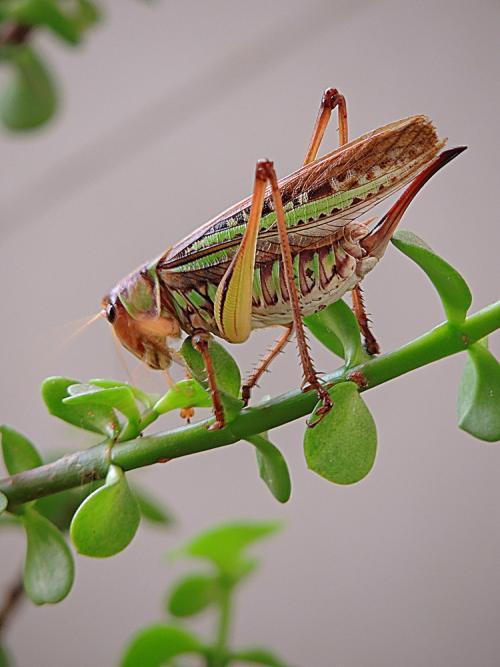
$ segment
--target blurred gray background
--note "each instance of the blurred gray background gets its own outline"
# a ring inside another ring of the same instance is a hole
[[[105,22],[78,52],[42,38],[41,46],[59,71],[65,107],[50,128],[33,136],[0,136],[3,175],[0,181],[0,282],[2,286],[1,419],[25,432],[44,450],[72,451],[89,445],[87,436],[46,415],[38,385],[47,375],[125,377],[105,321],[68,340],[77,320],[97,311],[102,294],[122,276],[249,192],[256,158],[270,156],[282,176],[301,164],[323,88],[335,84],[348,98],[351,137],[408,114],[428,113],[452,145],[467,143],[470,149],[432,180],[408,211],[404,222],[464,273],[473,291],[475,310],[498,298],[498,232],[499,4],[495,2],[404,2],[384,0],[174,3],[108,2]],[[67,601],[40,610],[26,602],[9,631],[8,642],[21,667],[115,666],[128,636],[139,627],[162,617],[164,590],[183,569],[164,560],[165,551],[207,526],[231,518],[281,518],[286,526],[280,536],[256,549],[265,562],[240,595],[233,640],[239,644],[266,643],[296,667],[495,666],[499,664],[500,451],[457,430],[455,410],[456,393],[465,358],[462,354],[413,373],[364,395],[378,423],[379,453],[372,475],[352,488],[335,487],[307,470],[302,456],[302,424],[292,424],[272,434],[290,462],[294,487],[291,502],[280,507],[258,478],[252,447],[242,444],[132,473],[130,477],[155,490],[178,516],[178,527],[169,532],[143,527],[127,551],[106,561],[77,558],[77,582]],[[424,275],[393,248],[365,283],[367,303],[384,350],[391,350],[443,320],[440,303]],[[260,394],[276,394],[301,382],[296,350],[292,344],[263,382]],[[1,591],[20,569],[23,553],[22,537],[3,531],[0,546]],[[276,335],[272,331],[259,333],[234,352],[246,370]],[[162,389],[162,380],[128,359],[138,385]],[[313,342],[318,368],[331,371],[336,361]],[[157,426],[166,429],[181,422],[174,415]],[[324,149],[334,147],[337,133],[331,128]]]

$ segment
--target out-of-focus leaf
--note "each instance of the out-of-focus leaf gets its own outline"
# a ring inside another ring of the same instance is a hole
[[[98,23],[101,19],[101,13],[97,5],[89,0],[77,0],[77,10],[73,15],[73,23],[79,30],[81,32]]]
[[[330,350],[345,360],[346,367],[350,367],[362,362],[366,357],[362,347],[358,323],[351,309],[343,300],[339,299],[321,311],[304,318],[304,322],[316,338]]]
[[[11,667],[12,665],[8,654],[6,648],[2,645],[0,645],[0,667]]]
[[[477,438],[490,442],[500,441],[500,364],[487,348],[479,343],[475,343],[468,348],[468,359],[465,366],[460,385],[458,400],[459,427]]]
[[[160,398],[153,408],[156,413],[163,414],[176,409],[195,407],[211,407],[212,403],[209,394],[200,384],[196,379],[187,379],[179,382],[169,389],[164,396]]]
[[[10,63],[11,69],[10,77],[0,92],[0,118],[7,128],[14,131],[22,131],[36,128],[47,122],[54,114],[58,105],[58,96],[55,83],[49,71],[38,55],[29,45],[16,45],[3,48],[2,53],[4,58]]]
[[[130,642],[120,663],[121,667],[162,667],[169,664],[169,660],[175,656],[192,653],[204,653],[204,646],[196,636],[180,628],[163,624],[156,624],[148,627],[140,631]]]
[[[50,413],[55,416],[82,429],[103,434],[112,440],[118,436],[121,426],[115,412],[107,406],[99,405],[68,405],[63,402],[69,396],[68,388],[79,383],[75,380],[59,377],[52,377],[46,379],[42,384],[42,397]]]
[[[132,489],[136,498],[140,511],[144,519],[152,523],[159,525],[169,526],[173,524],[174,520],[172,515],[161,501],[157,498],[153,497],[150,493],[138,488],[135,484]]]
[[[472,297],[469,287],[463,278],[453,267],[440,257],[416,235],[407,230],[398,230],[392,238],[392,243],[402,252],[418,264],[422,268],[437,290],[442,302],[447,317],[450,322],[461,323],[465,318],[472,301]]]
[[[212,528],[196,537],[190,542],[184,546],[174,550],[171,555],[178,556],[191,556],[206,559],[212,562],[225,574],[232,576],[240,573],[242,564],[246,559],[244,554],[245,549],[255,542],[276,532],[280,527],[280,523],[275,521],[267,522],[236,522],[225,524]]]
[[[26,507],[22,517],[27,537],[27,551],[24,572],[24,585],[27,596],[36,604],[56,603],[65,598],[71,589],[74,578],[74,564],[72,555],[60,531],[49,521],[31,507]]]
[[[232,661],[254,664],[267,666],[268,667],[287,667],[289,666],[270,651],[264,648],[256,647],[244,649],[232,653],[230,657]]]
[[[24,436],[20,433],[6,425],[2,425],[0,429],[3,457],[6,469],[11,476],[21,472],[41,466],[43,463],[41,456],[32,443]]]
[[[220,585],[216,577],[204,574],[192,574],[187,576],[175,584],[169,595],[167,606],[169,612],[173,615],[179,617],[187,617],[200,613],[216,601],[220,595],[221,591]]]
[[[7,0],[6,4],[6,8],[11,19],[23,24],[33,26],[45,26],[51,29],[55,34],[66,42],[72,45],[78,44],[80,40],[80,33],[77,27],[75,26],[71,17],[63,12],[56,1],[52,0]]]
[[[359,481],[366,476],[373,466],[376,454],[377,437],[375,423],[366,405],[360,396],[356,384],[348,381],[334,386],[330,393],[334,406],[316,425],[306,430],[304,442],[305,457],[309,468],[330,481],[339,484],[351,484]],[[314,423],[315,411],[310,420]]]
[[[81,554],[94,557],[109,557],[121,551],[132,541],[140,522],[140,513],[137,501],[127,482],[123,471],[115,465],[110,465],[105,484],[86,498],[77,511],[73,518],[70,528],[71,539],[77,550]]]
[[[290,476],[287,464],[282,454],[278,448],[267,439],[263,434],[250,436],[246,439],[255,446],[258,465],[260,476],[267,486],[273,495],[279,502],[284,503],[289,500],[291,493],[291,483]]]
[[[0,493],[0,514],[2,514],[6,509],[8,504],[8,500],[6,496],[1,491]]]

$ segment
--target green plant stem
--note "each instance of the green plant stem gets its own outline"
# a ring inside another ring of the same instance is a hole
[[[235,443],[248,437],[293,421],[311,413],[317,400],[314,392],[302,393],[299,389],[276,397],[255,407],[246,408],[224,429],[216,431],[207,431],[207,421],[175,429],[171,431],[116,444],[111,453],[111,461],[126,471]],[[468,317],[460,326],[444,323],[409,343],[392,352],[371,359],[351,369],[341,368],[323,378],[328,384],[351,379],[356,380],[362,390],[369,389],[423,366],[461,351],[466,350],[468,346],[500,328],[500,301]],[[52,463],[0,480],[0,491],[6,495],[12,505],[25,502],[106,477],[110,459],[106,455],[107,445],[103,443],[86,450],[66,456]]]
[[[210,667],[222,667],[226,664],[227,646],[229,637],[232,606],[232,590],[229,588],[225,588],[220,600],[219,615],[216,642],[214,648],[214,656]]]

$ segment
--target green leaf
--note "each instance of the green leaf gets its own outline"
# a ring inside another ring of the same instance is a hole
[[[71,539],[78,552],[84,555],[95,557],[109,557],[121,551],[132,541],[140,522],[140,513],[137,501],[127,482],[123,471],[115,465],[110,465],[105,484],[86,498],[77,511],[71,523],[70,530]]]
[[[330,350],[345,360],[346,367],[351,367],[360,363],[367,358],[362,346],[359,328],[356,318],[351,309],[343,300],[339,299],[321,311],[304,318],[304,323],[318,340]]]
[[[241,384],[241,376],[238,366],[233,358],[221,344],[210,338],[209,345],[209,351],[214,369],[218,389],[228,395],[234,397],[238,397]],[[207,388],[206,372],[202,356],[194,349],[190,336],[184,342],[180,350],[193,376],[205,388]]]
[[[472,301],[472,296],[468,285],[459,273],[443,259],[436,254],[417,236],[408,230],[398,230],[392,238],[392,243],[402,252],[415,262],[422,268],[437,290],[442,302],[447,317],[450,322],[457,323],[463,322]]]
[[[89,380],[88,384],[105,389],[120,387],[125,387],[131,390],[135,398],[148,408],[152,408],[158,399],[158,395],[145,392],[137,387],[128,383],[107,379],[96,378]]]
[[[377,441],[375,423],[366,405],[359,395],[357,385],[351,382],[344,382],[334,386],[330,393],[334,406],[316,425],[306,430],[304,445],[307,464],[310,469],[332,482],[339,484],[351,484],[359,481],[366,476],[374,464]],[[315,411],[310,421],[314,422]]]
[[[11,663],[9,655],[7,652],[6,648],[4,646],[0,645],[0,667],[9,667],[14,663]]]
[[[500,364],[486,347],[479,343],[475,343],[468,348],[468,359],[462,377],[459,390],[458,403],[459,428],[482,440],[493,442],[500,440]]]
[[[187,379],[179,382],[169,389],[165,395],[159,399],[152,409],[160,415],[170,411],[184,408],[199,407],[212,407],[211,397],[196,379]]]
[[[49,377],[42,384],[42,396],[50,414],[83,429],[103,434],[112,439],[117,438],[121,427],[115,412],[110,407],[99,405],[67,405],[62,401],[69,396],[68,387],[79,383],[75,380],[59,377]]]
[[[26,507],[22,517],[27,537],[27,551],[24,570],[24,585],[26,593],[35,604],[56,603],[65,598],[71,589],[74,578],[74,564],[72,555],[60,531],[49,521],[31,507]]]
[[[133,424],[139,424],[141,415],[135,400],[134,394],[129,386],[102,388],[87,384],[76,384],[68,387],[68,392],[69,396],[63,399],[64,404],[70,406],[99,406],[114,409],[120,412]]]
[[[8,500],[6,496],[1,491],[0,493],[0,514],[2,514],[6,509],[8,504]]]
[[[21,472],[41,466],[43,463],[41,456],[34,446],[24,435],[5,425],[1,425],[0,430],[3,456],[5,465],[7,470],[10,475],[14,475]]]
[[[34,129],[46,123],[55,113],[58,103],[58,97],[56,87],[51,75],[41,59],[33,49],[25,45],[3,47],[2,53],[10,63],[12,68],[10,79],[4,86],[0,96],[0,117],[6,127],[11,130],[20,131]]]
[[[287,667],[286,663],[285,663],[271,652],[266,649],[258,647],[254,647],[252,648],[244,649],[231,653],[230,660],[272,667]]]
[[[135,484],[132,489],[135,496],[142,516],[145,519],[151,523],[159,525],[169,526],[173,524],[174,520],[172,515],[167,509],[161,501],[142,489],[138,489]]]
[[[73,17],[73,21],[80,31],[81,32],[99,22],[101,18],[101,12],[95,3],[88,0],[77,0],[78,8]]]
[[[290,476],[287,464],[280,450],[266,438],[263,434],[247,437],[248,441],[255,446],[258,466],[261,479],[264,481],[273,495],[279,502],[284,503],[289,500],[291,493],[291,483]]]
[[[240,575],[242,568],[246,569],[247,560],[243,553],[246,548],[255,542],[276,532],[280,527],[280,522],[234,522],[221,525],[211,529],[200,535],[186,545],[171,553],[175,556],[192,556],[207,559],[216,565],[222,573],[232,576]]]
[[[55,34],[68,43],[74,45],[78,44],[80,40],[80,34],[78,29],[73,23],[71,17],[65,15],[61,10],[56,2],[49,0],[8,0],[6,4],[6,9],[11,19],[23,24],[33,26],[45,26],[51,29]]]
[[[204,647],[197,637],[180,628],[161,624],[156,624],[141,630],[132,640],[127,648],[120,664],[123,667],[163,667],[172,657],[190,653],[204,653]]]
[[[168,611],[173,615],[179,617],[188,617],[199,613],[218,600],[221,592],[220,585],[216,577],[204,574],[193,574],[187,576],[181,580],[175,585],[170,593],[168,601]]]
[[[67,490],[37,499],[35,506],[37,511],[58,527],[61,531],[65,531],[69,530],[72,518],[84,499],[104,483],[100,480],[96,480],[82,487]]]

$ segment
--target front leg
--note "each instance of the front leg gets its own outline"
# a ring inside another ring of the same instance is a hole
[[[217,386],[215,373],[209,351],[209,342],[211,335],[206,332],[193,333],[192,340],[193,346],[202,356],[207,374],[207,378],[215,417],[215,422],[209,428],[209,430],[217,430],[225,427],[225,420],[224,411],[219,391]]]

